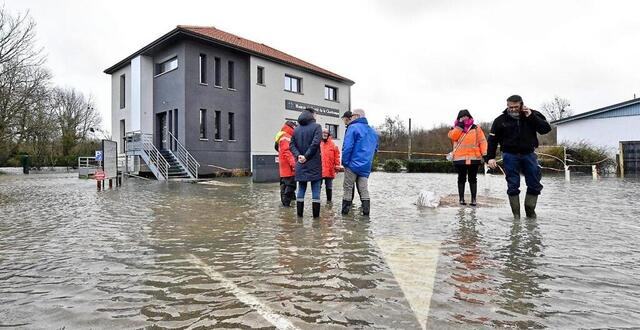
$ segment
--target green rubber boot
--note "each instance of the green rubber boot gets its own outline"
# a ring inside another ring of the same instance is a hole
[[[535,210],[537,203],[538,196],[536,195],[527,194],[525,197],[524,205],[525,211],[527,218],[536,218],[537,216],[535,212]]]
[[[509,196],[509,201],[513,215],[515,219],[520,219],[521,216],[520,211],[520,200],[519,195],[515,195],[513,196]]]

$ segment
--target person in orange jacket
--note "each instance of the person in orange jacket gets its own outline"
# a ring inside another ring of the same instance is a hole
[[[327,202],[332,202],[332,184],[333,180],[336,176],[336,171],[341,169],[340,156],[340,151],[333,141],[328,129],[324,128],[322,132],[321,150],[322,164],[322,176],[325,186]]]
[[[468,110],[464,109],[459,112],[453,128],[449,131],[448,136],[453,142],[454,147],[453,156],[453,162],[458,174],[458,185],[459,201],[461,205],[466,205],[464,192],[467,179],[468,178],[471,194],[471,206],[476,206],[477,186],[477,175],[480,164],[482,163],[483,157],[487,155],[487,141],[483,130],[478,126],[474,124],[473,118]]]
[[[287,121],[283,126],[281,130],[275,137],[275,147],[278,152],[280,183],[280,192],[282,205],[289,208],[292,200],[295,199],[296,184],[295,177],[295,169],[296,161],[290,149],[290,143],[295,127],[297,126],[295,122],[291,121]]]

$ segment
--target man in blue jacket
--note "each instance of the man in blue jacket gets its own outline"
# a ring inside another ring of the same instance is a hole
[[[378,136],[374,129],[368,125],[364,110],[358,109],[352,112],[351,121],[345,135],[342,148],[342,163],[345,169],[344,185],[343,186],[344,192],[342,204],[342,214],[347,215],[351,207],[354,196],[354,184],[357,186],[362,204],[362,209],[363,215],[368,216],[370,213],[370,198],[368,190],[368,178],[371,172],[373,163],[373,159],[378,147]]]

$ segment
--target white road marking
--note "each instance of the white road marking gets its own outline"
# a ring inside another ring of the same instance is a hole
[[[257,297],[252,296],[241,289],[234,283],[226,278],[220,273],[214,270],[213,267],[209,266],[200,259],[190,253],[188,256],[189,260],[212,279],[219,282],[243,303],[249,306],[258,312],[265,319],[278,329],[285,329],[289,330],[298,329],[288,320],[275,312],[256,298]]]
[[[440,246],[440,242],[417,242],[409,240],[397,238],[383,238],[376,240],[379,247],[383,253],[385,260],[397,281],[416,316],[417,319],[423,329],[426,329],[431,299],[436,273]]]

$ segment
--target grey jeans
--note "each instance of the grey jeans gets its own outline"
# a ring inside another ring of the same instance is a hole
[[[354,185],[356,185],[360,196],[360,200],[370,200],[368,188],[368,178],[366,177],[358,176],[348,168],[345,168],[345,172],[343,188],[344,188],[343,200],[352,201],[354,197]]]

